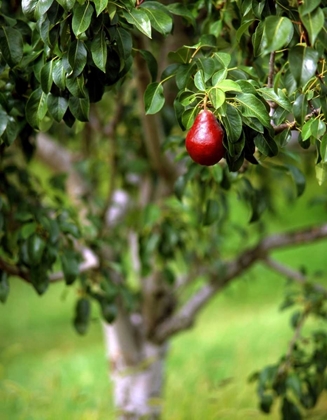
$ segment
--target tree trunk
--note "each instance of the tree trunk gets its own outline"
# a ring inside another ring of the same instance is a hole
[[[121,324],[119,318],[113,325],[104,324],[104,334],[110,369],[109,375],[113,384],[114,394],[114,402],[117,412],[117,418],[120,420],[137,420],[141,419],[154,420],[158,420],[161,415],[162,395],[164,368],[164,364],[167,351],[167,347],[166,343],[158,345],[150,342],[144,339],[138,339],[138,348],[133,354],[129,353],[129,357],[126,357],[126,348],[123,343]]]

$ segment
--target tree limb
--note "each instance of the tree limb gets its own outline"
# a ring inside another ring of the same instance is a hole
[[[98,267],[99,263],[98,257],[88,248],[84,248],[80,251],[83,257],[83,262],[80,263],[79,268],[79,274],[94,269]],[[21,268],[7,262],[0,257],[0,269],[6,272],[7,274],[18,277],[28,283],[31,283],[28,270],[24,270]],[[63,280],[64,278],[64,273],[60,271],[50,274],[49,278],[51,283]]]
[[[304,285],[308,283],[308,278],[302,273],[289,267],[284,265],[279,262],[268,256],[263,261],[267,266],[273,270],[294,281],[301,285]],[[313,282],[312,286],[315,290],[321,293],[327,297],[327,290],[321,285]]]
[[[243,252],[239,257],[232,261],[225,263],[220,273],[207,273],[211,280],[201,288],[175,313],[165,321],[158,326],[153,336],[153,340],[157,342],[163,342],[173,335],[192,326],[199,312],[202,308],[213,296],[255,263],[260,260],[266,260],[268,253],[276,249],[282,248],[293,245],[307,244],[327,237],[327,224],[309,228],[300,229],[290,232],[271,235],[263,239],[255,246]]]

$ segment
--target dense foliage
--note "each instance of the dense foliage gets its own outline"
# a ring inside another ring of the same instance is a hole
[[[235,254],[237,250],[229,248],[228,234],[243,236],[245,231],[230,223],[230,196],[236,192],[239,198],[250,210],[250,223],[257,222],[265,210],[274,210],[274,201],[280,192],[299,197],[305,189],[304,163],[315,170],[318,183],[323,185],[327,171],[327,95],[326,72],[327,44],[327,1],[307,0],[217,0],[171,1],[97,0],[3,0],[1,4],[0,27],[0,225],[1,257],[0,298],[4,303],[9,291],[8,275],[16,275],[31,283],[39,294],[44,293],[53,278],[51,272],[61,266],[67,286],[80,280],[74,325],[83,334],[87,328],[92,298],[97,301],[106,320],[112,323],[117,313],[116,298],[123,299],[127,308],[135,310],[140,303],[140,292],[135,286],[127,254],[129,231],[137,231],[141,275],[145,277],[153,270],[154,260],[170,288],[176,283],[176,262],[193,270],[200,264],[214,271],[224,272],[223,257]],[[282,414],[284,419],[300,420],[302,407],[312,409],[326,385],[326,332],[320,331],[313,335],[311,353],[295,342],[280,363],[267,368],[255,376],[262,410],[268,413],[276,396],[282,398]],[[75,168],[87,183],[80,203],[76,205],[65,193],[65,175],[51,173],[40,182],[33,161],[37,131],[48,131],[73,153],[81,153]],[[185,131],[190,129],[197,115],[203,107],[211,109],[225,129],[225,162],[207,169],[190,161],[184,148]],[[143,145],[142,118],[160,113],[165,137],[160,153],[165,151],[171,165],[167,171]],[[305,309],[295,313],[293,320],[295,331],[311,314],[326,319],[325,293],[307,286],[301,298],[289,297],[288,304],[302,303]],[[155,185],[161,176],[174,187],[174,194],[163,194],[157,201],[155,195],[142,206],[137,199],[141,185],[150,177]],[[124,209],[122,224],[111,218],[108,228],[108,207],[120,187],[133,202]],[[100,258],[100,268],[89,275],[80,272],[80,249],[89,246]],[[142,66],[148,69],[144,90],[144,108],[138,108],[136,78]],[[115,281],[117,273],[128,279],[123,283]],[[87,210],[81,217],[79,208],[81,201]],[[259,229],[252,233],[260,237]]]

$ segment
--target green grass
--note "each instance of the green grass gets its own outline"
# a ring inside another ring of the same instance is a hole
[[[194,329],[181,334],[172,340],[168,358],[163,407],[164,420],[222,420],[279,419],[277,406],[271,416],[267,417],[258,410],[254,384],[248,383],[248,375],[268,364],[276,362],[287,346],[292,334],[288,321],[290,313],[277,311],[282,298],[286,282],[281,277],[268,271],[263,265],[257,265],[213,299],[201,315]],[[105,355],[100,321],[96,306],[93,307],[93,321],[87,336],[80,337],[75,333],[71,324],[75,295],[73,290],[67,290],[63,284],[55,284],[44,297],[40,298],[23,282],[15,280],[7,303],[0,306],[0,420],[106,420],[115,418],[111,397],[112,389],[108,376],[108,365]],[[326,241],[318,244],[275,252],[276,258],[295,267],[299,264],[307,264],[311,272],[326,269]],[[327,220],[324,209],[306,207],[300,204],[291,211],[282,212],[282,217],[271,222],[271,230],[310,224],[312,220]],[[314,413],[307,418],[318,420],[327,419],[327,396],[324,395]]]

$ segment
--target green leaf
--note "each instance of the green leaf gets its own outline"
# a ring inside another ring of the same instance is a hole
[[[63,65],[62,60],[57,60],[54,64],[52,70],[52,77],[54,82],[59,89],[65,89],[66,85],[66,74],[65,69]]]
[[[320,150],[321,162],[323,163],[327,163],[327,134],[326,134],[322,137],[320,145]]]
[[[40,79],[41,87],[44,93],[49,93],[51,89],[53,81],[53,74],[52,76],[53,70],[53,60],[46,62],[44,66],[42,67],[40,75]]]
[[[227,104],[226,112],[226,116],[222,116],[222,122],[227,134],[227,138],[229,142],[233,143],[238,141],[242,133],[242,121],[241,116],[237,108],[234,107],[229,104]]]
[[[131,54],[133,45],[131,33],[123,28],[117,26],[116,30],[115,37],[120,55],[125,59],[127,59]],[[150,54],[152,54],[148,51],[145,51]]]
[[[68,52],[68,61],[70,65],[73,70],[68,76],[74,78],[80,75],[82,71],[83,71],[87,61],[87,51],[83,41],[77,40],[75,40],[70,44]]]
[[[56,96],[50,93],[48,96],[47,101],[48,111],[50,115],[55,121],[60,122],[63,118],[64,115],[67,110],[68,106],[68,101],[66,98],[62,97]]]
[[[34,20],[34,12],[36,7],[39,0],[22,0],[21,4],[22,6],[22,10],[25,16],[30,20]]]
[[[284,396],[281,410],[282,416],[282,420],[302,420],[302,416],[300,411],[298,407],[291,401],[285,397]]]
[[[208,226],[212,224],[216,221],[218,220],[220,212],[220,208],[219,204],[217,200],[210,199],[207,201],[205,213],[203,219],[203,224],[204,226]]]
[[[203,71],[204,81],[207,82],[212,76],[214,72],[216,67],[214,59],[209,57],[210,58],[201,58],[201,59],[197,61],[197,66],[198,64],[199,69]]]
[[[0,138],[6,129],[8,122],[9,117],[7,113],[4,111],[0,110]]]
[[[229,91],[242,92],[242,91],[239,85],[235,82],[229,79],[225,79],[216,84],[215,86],[225,92]]]
[[[34,16],[36,20],[40,19],[43,15],[45,15],[50,8],[54,0],[39,0],[37,3],[34,13]]]
[[[166,7],[158,2],[152,1],[142,2],[140,9],[145,10],[145,11],[149,17],[152,27],[160,33],[164,35],[168,35],[171,31],[173,22],[171,17],[167,11]]]
[[[95,64],[99,69],[105,73],[106,73],[107,53],[107,47],[105,34],[104,30],[102,30],[96,35],[91,43],[91,48],[90,46],[92,58]]]
[[[246,117],[254,117],[258,119],[264,126],[270,126],[270,120],[267,109],[261,101],[257,97],[252,94],[244,93],[236,95],[235,100],[241,104],[243,109],[243,115]]]
[[[89,299],[82,297],[77,300],[75,308],[75,315],[73,323],[76,330],[79,334],[84,335],[87,331],[88,326],[90,319],[91,308],[90,301]]]
[[[264,135],[260,133],[254,138],[254,142],[259,151],[265,156],[267,156],[272,157],[277,155],[278,153],[278,147],[274,140],[268,135]]]
[[[198,90],[203,91],[207,90],[206,89],[206,87],[204,78],[202,70],[198,70],[195,75],[194,78],[194,83]]]
[[[164,94],[163,93],[163,87],[161,83],[160,83],[155,82],[148,85],[146,90],[144,94],[144,98],[145,108],[146,114],[154,114],[160,111],[162,108],[165,102]]]
[[[30,264],[34,266],[40,264],[46,246],[46,242],[39,235],[35,234],[32,235],[27,238],[27,247]]]
[[[181,16],[193,26],[195,27],[196,26],[196,22],[194,17],[191,11],[187,6],[187,4],[183,5],[179,3],[172,3],[174,4],[169,4],[168,3],[167,8],[172,14],[176,15]]]
[[[273,88],[260,88],[258,90],[266,101],[270,101],[275,103],[281,107],[289,112],[293,111],[292,110],[292,106],[289,100],[285,94],[282,89],[277,89],[277,93]]]
[[[70,78],[66,79],[66,84],[67,88],[72,95],[76,97],[82,98],[86,98],[87,96],[87,92],[85,88],[85,81],[82,73],[81,75],[76,78]]]
[[[263,33],[260,47],[261,53],[266,54],[274,51],[279,50],[289,44],[293,36],[294,30],[292,22],[286,17],[276,16],[268,16],[263,23]]]
[[[15,117],[9,116],[7,119],[6,129],[2,135],[2,137],[7,146],[10,146],[16,139],[18,135],[19,131],[19,126],[14,118]]]
[[[302,133],[301,131],[302,137],[302,141],[304,141],[310,138],[312,134],[312,125],[314,121],[314,119],[312,118],[307,121],[306,121],[302,127]]]
[[[74,250],[66,249],[60,258],[66,284],[71,285],[76,279],[79,274],[79,256]]]
[[[70,97],[68,102],[70,111],[76,119],[82,122],[87,122],[89,119],[89,115],[90,105],[89,98],[84,98]]]
[[[236,42],[239,43],[241,39],[244,34],[245,33],[246,33],[248,29],[254,21],[253,19],[249,19],[251,20],[247,20],[243,22],[242,22],[241,26],[237,29],[236,34]]]
[[[321,0],[303,0],[299,6],[299,10],[301,18],[305,15],[312,12],[320,5],[321,5]]]
[[[106,8],[108,4],[108,0],[93,0],[95,7],[96,11],[96,15],[99,16]]]
[[[181,201],[183,197],[184,193],[185,190],[187,185],[188,179],[185,175],[180,175],[177,179],[174,185],[174,192],[177,198]]]
[[[102,315],[106,322],[111,323],[114,321],[117,315],[117,308],[115,304],[107,301],[101,298],[100,303]]]
[[[213,106],[216,110],[222,106],[224,104],[225,100],[225,94],[220,88],[214,87],[215,88],[211,88],[209,92],[209,97],[211,102]]]
[[[176,75],[176,83],[177,87],[181,90],[185,88],[188,84],[190,81],[194,71],[194,64],[192,63],[190,64],[181,64],[178,69]]]
[[[316,177],[317,181],[320,186],[327,180],[327,164],[322,162],[321,162],[315,166]]]
[[[176,63],[181,63],[185,64],[189,63],[191,57],[193,52],[196,48],[194,47],[184,46],[177,49],[179,50],[173,51],[168,53],[168,58],[172,61]]]
[[[319,57],[319,52],[309,47],[303,46],[298,45],[290,49],[289,54],[289,64],[290,70],[298,86],[304,86],[315,74],[317,66],[317,62]]]
[[[220,70],[216,71],[212,77],[212,82],[213,86],[219,85],[217,84],[226,78],[228,73],[226,68],[224,68]]]
[[[26,223],[21,227],[20,234],[21,238],[25,240],[26,239],[30,236],[36,232],[37,227],[37,223],[33,221],[34,222]]]
[[[307,113],[308,105],[307,100],[305,95],[301,94],[299,95],[298,95],[294,102],[293,107],[293,114],[296,121],[296,122],[302,126],[305,120],[305,117]]]
[[[73,32],[75,35],[77,37],[86,31],[89,27],[91,22],[92,16],[94,10],[92,4],[88,1],[87,1],[82,4],[77,3],[74,7],[73,10],[72,28]]]
[[[65,9],[63,10],[68,11],[72,10],[75,4],[76,0],[55,0]]]
[[[325,19],[323,10],[320,7],[311,12],[301,16],[301,18],[302,22],[308,33],[311,45],[313,46],[316,40],[319,33],[322,29],[324,26]]]
[[[135,26],[138,30],[144,34],[149,38],[153,37],[152,36],[151,25],[150,19],[146,12],[145,11],[140,9],[135,8],[128,12],[124,11],[122,12],[127,22]]]
[[[227,53],[221,52],[215,52],[213,56],[223,67],[228,68],[229,65],[231,61],[231,55]]]
[[[6,62],[10,67],[14,67],[15,65],[19,64],[23,56],[23,39],[21,33],[17,30],[13,28],[9,27],[2,27],[0,30],[0,46],[1,54]]]
[[[194,122],[195,118],[198,113],[199,109],[197,107],[193,107],[193,108],[188,109],[183,113],[182,118],[182,123],[186,130],[190,129]]]
[[[305,190],[306,182],[305,176],[303,174],[298,168],[292,165],[286,165],[292,178],[294,182],[296,187],[297,197],[301,196]]]
[[[151,76],[153,82],[156,80],[158,71],[158,66],[157,62],[155,58],[151,52],[146,50],[139,50],[139,52],[142,56],[146,62]]]
[[[25,108],[26,118],[28,122],[33,128],[38,129],[40,121],[45,117],[47,110],[47,95],[39,88],[32,93],[27,102]]]
[[[326,123],[319,119],[314,119],[311,126],[311,134],[314,138],[319,140],[325,133],[326,131]]]

